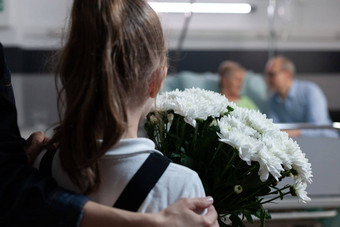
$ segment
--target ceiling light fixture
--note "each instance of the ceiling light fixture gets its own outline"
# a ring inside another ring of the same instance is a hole
[[[204,13],[227,14],[247,14],[251,12],[252,8],[250,4],[246,3],[193,3],[173,2],[149,2],[149,4],[156,12],[161,13]]]
[[[340,130],[340,122],[334,122],[333,124],[333,128],[338,129]]]

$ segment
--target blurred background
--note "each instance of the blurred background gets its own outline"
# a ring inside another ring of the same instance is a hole
[[[251,12],[246,14],[191,13],[159,13],[167,40],[170,52],[170,75],[186,72],[195,73],[199,75],[206,73],[216,74],[218,65],[224,60],[231,60],[239,62],[249,71],[259,74],[263,74],[265,65],[269,57],[276,55],[283,55],[291,59],[297,65],[297,78],[316,82],[321,87],[327,98],[329,110],[333,121],[340,121],[340,102],[338,101],[340,84],[340,0],[246,0],[242,1],[222,0],[198,0],[193,2],[238,3],[242,2],[251,4]],[[4,44],[9,65],[13,74],[13,80],[19,112],[19,123],[22,129],[43,129],[55,122],[57,117],[55,103],[55,95],[54,80],[50,62],[52,54],[62,46],[62,36],[67,24],[67,16],[73,0],[0,0],[0,40]],[[167,2],[182,2],[189,3],[190,1],[179,0]],[[179,84],[179,87],[192,85]],[[166,2],[164,1],[149,1],[153,2]]]
[[[248,3],[251,8],[250,13],[198,13],[184,12],[172,13],[160,12],[159,16],[163,26],[169,48],[170,69],[163,90],[196,86],[218,90],[217,68],[222,61],[229,60],[239,62],[251,73],[264,79],[264,70],[267,60],[276,55],[284,55],[296,64],[298,79],[313,81],[320,87],[326,96],[330,115],[333,121],[340,121],[340,0],[197,0],[155,1],[149,3],[169,2],[176,3]],[[27,137],[33,131],[40,130],[44,131],[58,120],[52,57],[62,45],[62,38],[68,22],[67,16],[73,0],[0,0],[0,41],[4,46],[9,66],[12,72],[12,78],[18,109],[18,118],[23,137]],[[308,208],[328,212],[330,208],[333,213],[327,213],[313,219],[301,224],[300,220],[290,223],[286,222],[282,226],[339,226],[337,210],[340,205],[340,179],[337,173],[340,168],[339,141],[325,139],[322,144],[308,139],[301,142],[305,152],[314,148],[313,152],[330,151],[329,155],[319,154],[311,158],[314,169],[315,183],[310,192],[328,201],[312,205]],[[287,208],[301,210],[305,207],[292,207]],[[281,226],[276,222],[275,226]],[[320,161],[324,157],[324,162]]]

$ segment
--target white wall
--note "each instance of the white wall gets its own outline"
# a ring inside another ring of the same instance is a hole
[[[0,39],[6,46],[17,46],[27,48],[54,48],[60,46],[60,39],[63,29],[67,23],[66,19],[72,3],[72,0],[4,0],[5,8],[9,18],[7,24],[0,23]]]
[[[274,23],[278,42],[277,43],[277,48],[300,49],[340,49],[340,0],[277,0],[277,16]],[[268,47],[269,21],[267,15],[268,0],[246,0],[243,2],[249,2],[256,8],[254,12],[247,15],[210,15],[208,14],[194,15],[191,22],[186,47],[193,49],[200,47],[210,48],[211,47],[218,49],[223,48],[248,48],[256,49]],[[171,37],[170,41],[174,41],[178,37],[178,33],[184,21],[184,15],[174,14],[162,14],[161,17],[163,21],[165,29]],[[218,2],[241,2],[239,1],[231,1],[221,0]],[[198,2],[203,2],[203,0],[198,0]]]
[[[278,48],[299,49],[340,49],[340,0],[277,0],[278,15],[275,22]],[[252,4],[256,8],[253,13],[246,15],[229,15],[197,14],[193,16],[185,45],[185,49],[228,49],[233,48],[262,49],[268,47],[268,27],[267,10],[268,0],[243,0]],[[6,8],[9,8],[9,22],[4,22],[4,18],[0,17],[0,39],[4,44],[14,46],[22,46],[28,48],[52,48],[61,44],[59,40],[62,29],[66,23],[66,16],[69,11],[72,0],[4,0]],[[160,14],[171,47],[176,47],[179,34],[185,19],[184,14]],[[213,0],[217,2],[241,2],[238,0]],[[208,2],[212,0],[197,0],[197,2]],[[3,27],[1,21],[8,25]],[[187,2],[190,0],[175,0]]]
[[[55,86],[54,76],[51,74],[12,74],[12,83],[14,91],[17,109],[18,109],[18,123],[23,137],[26,138],[34,131],[43,131],[49,135],[53,132],[49,128],[58,121],[57,101],[57,96]]]

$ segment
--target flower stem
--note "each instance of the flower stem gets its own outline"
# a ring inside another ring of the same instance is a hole
[[[230,196],[234,194],[234,191],[231,191],[230,193],[220,200],[218,201],[220,202],[216,203],[217,204],[213,206],[217,207],[224,202],[226,202],[224,201],[230,197]]]
[[[274,194],[278,194],[277,193],[291,187],[290,185],[286,185],[286,186],[280,189],[278,189],[275,191],[270,192],[268,195]]]
[[[202,179],[205,179],[208,174],[210,170],[210,168],[214,161],[217,156],[217,155],[221,150],[221,149],[224,144],[222,143],[221,143],[217,146],[216,150],[209,163],[207,166],[205,173],[205,177]]]
[[[236,208],[236,204],[237,205],[249,199],[255,195],[266,187],[273,183],[275,180],[274,178],[270,180],[265,184],[261,187],[259,188],[254,192],[243,199],[242,199],[235,204],[234,205]]]
[[[181,117],[178,117],[176,127],[176,135],[180,136],[178,137],[180,138],[176,141],[178,141],[176,145],[177,145],[176,148],[176,152],[179,153],[180,153],[180,149],[182,145],[183,141],[185,137],[184,135],[186,127],[186,123],[181,122]],[[179,128],[181,129],[181,133],[179,135]]]
[[[220,143],[217,147],[215,152],[212,158],[207,166],[208,167],[207,170],[209,169],[216,157],[219,152],[224,144],[222,143]]]
[[[244,173],[241,175],[242,177],[248,174],[258,167],[260,165],[257,163],[254,165]]]
[[[282,194],[278,196],[263,202],[261,202],[261,206],[262,205],[266,203],[268,203],[272,201],[282,197],[286,195],[290,194],[289,190],[288,192]]]
[[[233,162],[237,155],[237,153],[232,150],[233,151],[233,155],[232,156],[228,162],[223,172],[222,171],[222,176],[221,174],[222,178],[219,180],[222,180],[223,176],[226,174]],[[228,150],[234,149],[232,148]]]
[[[199,126],[199,122],[197,122],[196,125],[194,132],[193,140],[191,148],[191,154],[195,151],[197,138]]]
[[[257,190],[256,191],[245,198],[240,200],[238,203],[234,204],[234,207],[237,207],[235,206],[249,199],[255,195],[266,187],[267,187],[271,184],[275,182],[277,180],[274,178],[270,180]],[[288,173],[289,173],[290,170],[285,171],[282,175],[284,175]],[[285,189],[280,189],[283,190]]]

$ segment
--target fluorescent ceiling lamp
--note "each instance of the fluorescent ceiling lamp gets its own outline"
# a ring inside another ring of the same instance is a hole
[[[334,122],[333,124],[333,128],[340,129],[340,122]]]
[[[149,2],[149,4],[156,12],[161,13],[191,13],[189,12],[196,13],[206,13],[227,14],[247,14],[251,12],[251,5],[247,3],[192,3],[172,2]]]

